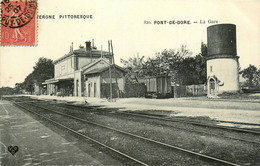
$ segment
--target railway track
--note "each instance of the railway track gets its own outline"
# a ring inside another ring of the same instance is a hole
[[[207,127],[214,128],[224,129],[227,130],[240,132],[245,133],[255,134],[260,135],[260,132],[258,131],[246,129],[240,128],[231,127],[225,126],[213,125],[209,124],[205,124],[198,122],[193,121],[181,120],[177,118],[173,119],[175,118],[163,117],[159,117],[155,115],[147,114],[142,114],[130,112],[120,112],[118,113],[125,114],[130,114],[128,115],[143,117],[155,119],[166,121],[176,122],[190,124],[194,125]],[[240,122],[221,121],[218,122],[223,122],[237,124]],[[248,126],[249,124],[253,126],[260,126],[259,124],[253,124],[247,123]]]
[[[199,126],[214,128],[223,129],[227,130],[240,132],[244,133],[248,133],[260,135],[260,131],[255,130],[247,129],[232,127],[216,125],[209,124],[192,121],[184,120],[180,118],[176,118],[157,115],[152,114],[136,113],[128,111],[117,111],[116,113],[122,114],[126,114],[139,117],[143,117],[153,119],[161,120],[166,121],[183,123],[188,124]],[[236,124],[247,125],[256,126],[260,126],[260,124],[250,123],[235,122],[229,121],[224,121],[218,120],[215,122],[227,123]],[[70,104],[66,104],[66,106],[77,108],[87,108],[84,106],[82,106]]]
[[[109,146],[83,134],[78,132],[71,128],[62,124],[57,121],[45,116],[41,115],[39,109],[40,109],[53,113],[61,115],[65,117],[71,118],[71,119],[97,126],[104,129],[113,131],[122,134],[138,139],[154,144],[171,149],[172,150],[178,151],[189,154],[189,155],[198,157],[207,161],[210,161],[210,163],[217,163],[217,165],[238,165],[238,164],[223,160],[209,156],[198,153],[185,149],[175,146],[171,145],[161,142],[148,138],[125,131],[110,127],[90,121],[77,117],[63,113],[51,110],[47,108],[40,107],[28,102],[22,103],[15,103],[14,101],[14,104],[26,110],[39,116],[44,119],[51,122],[56,125],[60,127],[70,131],[82,137],[90,140],[115,152],[128,158],[129,159],[134,161],[139,164],[144,165],[148,165],[148,164],[144,162],[134,158]],[[38,111],[36,112],[28,108],[28,104],[29,106],[33,107],[36,107]]]
[[[119,151],[112,147],[106,145],[97,140],[92,138],[77,131],[58,122],[49,118],[29,109],[25,106],[21,105],[22,102],[18,103],[13,103],[17,106],[38,116],[58,126],[59,127],[69,131],[76,135],[81,137],[82,138],[87,139],[97,144],[114,152],[130,160],[131,160],[137,164],[145,166],[147,166],[149,165],[132,157],[124,153]]]
[[[120,111],[116,111],[115,113],[128,115],[136,117],[145,118],[154,119],[162,121],[165,121],[177,123],[181,123],[210,128],[224,129],[225,130],[230,131],[250,133],[250,134],[259,135],[260,133],[259,131],[230,127],[213,125],[204,124],[192,121],[187,121],[177,118],[174,119],[167,117],[159,115],[154,115],[142,113],[124,112]],[[212,133],[212,129],[210,132],[199,130],[195,130],[187,129],[182,127],[172,126],[174,128],[182,130],[186,130],[192,132],[193,132],[210,135],[213,136],[226,138],[246,142],[260,144],[260,141],[258,140],[252,140],[249,138],[240,138],[235,136],[231,136],[220,134],[218,134]],[[38,100],[30,101],[32,100],[28,98],[27,97],[25,101],[21,101],[18,97],[18,103],[33,103],[35,102],[46,103],[50,104],[50,102],[42,101],[43,100]],[[70,104],[65,104],[66,107],[77,108],[85,109],[87,107],[83,106],[78,106]],[[108,111],[100,110],[94,112],[96,113],[105,112],[107,115]],[[55,107],[65,108],[62,106],[55,104]],[[250,124],[254,126],[259,125],[257,124]],[[237,125],[237,122],[229,122],[232,123],[236,123]],[[226,121],[220,121],[223,122],[228,122]],[[248,123],[245,124],[248,125]]]
[[[199,126],[211,128],[223,129],[225,130],[239,132],[252,134],[256,135],[260,135],[260,132],[253,130],[244,129],[229,127],[213,125],[198,123],[198,122],[179,120],[180,119],[175,119],[153,115],[141,114],[137,113],[127,112],[118,111],[115,113],[122,114],[144,118],[154,119],[162,121],[174,122],[181,123],[189,124]],[[198,130],[192,130],[174,126],[171,126],[178,129],[185,130],[198,133],[205,134],[213,136],[221,137],[226,138],[252,143],[260,144],[260,141],[241,138],[224,135],[215,134],[211,132],[209,132]],[[84,107],[72,105],[68,105],[74,108],[84,108]],[[100,113],[100,110],[99,110],[94,113]],[[65,107],[59,106],[57,106],[63,108]],[[254,125],[258,125],[256,124],[251,124]],[[105,112],[104,110],[103,112]],[[107,111],[106,112],[107,114]]]
[[[167,119],[180,120],[184,121],[186,120],[182,117],[170,117],[166,115],[156,114],[146,113],[142,112],[139,112],[135,114],[142,115],[146,115],[155,117],[159,117]],[[260,128],[260,124],[254,123],[242,122],[230,121],[218,120],[214,120],[214,122],[221,123],[225,123],[232,124],[236,125],[236,124],[240,125],[253,126],[259,126]],[[134,112],[127,111],[126,112],[131,114],[132,113]],[[196,121],[187,121],[190,122],[198,122]]]
[[[167,117],[163,115],[159,115],[142,113],[135,113],[128,111],[123,111],[125,112],[119,111],[116,113],[120,113],[122,114],[126,113],[130,115],[143,117],[157,119],[167,121],[178,122],[201,126],[219,128],[229,130],[233,130],[243,132],[258,134],[260,134],[260,132],[258,131],[246,129],[232,127],[215,125],[205,124],[194,121],[189,121],[181,119],[183,118],[173,117]],[[260,124],[252,123],[241,122],[229,121],[217,120],[214,122],[224,123],[235,124],[251,126],[259,126],[260,128]],[[43,103],[48,101],[45,101],[37,99],[33,99],[35,101],[31,101],[32,99],[30,99],[27,101],[18,101],[18,103],[21,102],[27,102],[31,103],[36,102],[41,102]],[[85,108],[85,106],[82,106],[70,104],[66,104],[64,105],[76,108]]]

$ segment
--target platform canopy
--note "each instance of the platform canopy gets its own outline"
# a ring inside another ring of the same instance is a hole
[[[44,80],[46,81],[41,84],[51,84],[59,82],[59,80],[57,80],[53,78],[52,79],[46,80]]]

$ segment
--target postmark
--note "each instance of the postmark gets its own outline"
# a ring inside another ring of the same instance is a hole
[[[1,41],[0,45],[3,46],[21,45],[26,46],[35,46],[37,41],[37,22],[36,18],[37,4],[37,0],[2,0],[1,3]]]

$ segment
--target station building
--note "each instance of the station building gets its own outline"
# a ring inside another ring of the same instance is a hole
[[[58,59],[53,62],[54,66],[54,78],[46,80],[43,84],[47,85],[47,95],[68,96],[76,96],[80,97],[84,96],[89,97],[107,97],[105,90],[102,90],[102,85],[110,83],[110,76],[109,72],[111,71],[111,78],[112,84],[117,83],[119,91],[124,91],[125,77],[126,71],[122,68],[116,65],[111,65],[112,61],[112,54],[106,51],[98,50],[93,46],[91,46],[91,41],[86,41],[85,46],[80,46],[79,49],[75,50],[71,46],[70,52]]]

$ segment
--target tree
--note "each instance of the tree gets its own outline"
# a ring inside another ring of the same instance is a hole
[[[129,73],[137,79],[138,77],[153,76],[170,76],[172,81],[176,84],[186,85],[195,84],[202,84],[206,82],[206,66],[207,46],[203,43],[201,43],[201,53],[192,58],[192,52],[185,46],[187,45],[182,45],[177,51],[177,52],[173,49],[163,51],[155,54],[157,55],[153,58],[148,57],[147,61],[143,61],[144,57],[139,58],[139,57],[130,58],[129,61],[120,60],[124,63],[126,69],[128,69]]]
[[[42,82],[43,82],[48,79],[53,78],[54,74],[54,68],[53,61],[50,59],[45,58],[41,57],[38,61],[33,68],[34,69],[32,73],[31,73],[27,76],[22,84],[22,88],[31,93],[34,91],[34,84],[36,84],[40,86],[42,86]]]
[[[43,82],[48,79],[53,78],[54,74],[54,68],[53,61],[50,59],[45,58],[41,57],[33,68],[35,70],[31,73],[33,74],[33,78],[35,79],[35,83],[39,85]]]
[[[0,90],[0,98],[1,100],[1,96],[6,95],[10,95],[14,94],[14,89],[9,87],[1,87]]]
[[[196,77],[196,79],[195,79],[193,84],[204,84],[207,80],[207,74],[206,70],[207,72],[206,66],[207,50],[207,45],[202,42],[201,43],[201,53],[199,53],[199,54],[195,56],[195,63],[194,61],[195,65],[194,74]]]
[[[21,91],[23,88],[23,84],[21,83],[16,83],[15,86],[14,91],[16,94],[21,93]]]
[[[246,79],[246,84],[249,86],[259,86],[260,84],[260,69],[258,69],[253,65],[250,64],[249,67],[248,67],[241,71],[240,72],[239,74],[242,74],[242,77]]]
[[[173,82],[177,84],[185,85],[198,84],[204,84],[206,81],[206,64],[207,48],[206,44],[202,43],[201,44],[201,53],[195,56],[196,57],[192,57],[192,52],[185,46],[187,45],[182,45],[180,49],[179,48],[177,52],[174,51],[176,50],[165,50],[157,55],[155,59],[150,59],[150,63],[149,61],[144,64],[149,64],[143,66],[150,66],[152,67],[148,68],[147,74],[151,76],[171,76]]]
[[[258,69],[254,76],[253,81],[253,82],[256,86],[260,86],[260,69]]]
[[[23,85],[23,87],[26,91],[31,93],[32,94],[34,90],[34,82],[35,84],[34,80],[33,75],[31,72],[25,79],[26,80],[22,83]]]
[[[128,61],[121,59],[120,60],[122,64],[123,62],[124,66],[124,67],[127,71],[127,76],[126,74],[127,81],[129,81],[136,80],[134,81],[138,82],[138,77],[144,76],[143,75],[143,68],[144,60],[144,56],[142,56],[140,57],[138,53],[137,56],[132,57],[134,58],[129,58],[129,60]]]
[[[205,43],[201,42],[201,51],[200,55],[204,58],[208,57],[207,56],[207,45]]]

